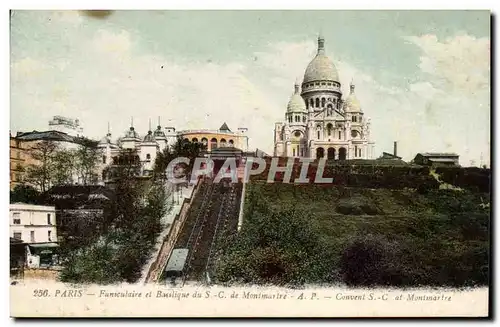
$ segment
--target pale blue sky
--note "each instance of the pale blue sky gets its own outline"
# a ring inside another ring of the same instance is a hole
[[[274,122],[282,119],[296,78],[300,79],[315,51],[317,34],[321,31],[325,38],[327,54],[337,65],[344,90],[352,77],[365,114],[372,119],[372,136],[377,143],[375,152],[392,151],[392,142],[398,139],[400,152],[408,160],[420,151],[455,151],[461,155],[463,164],[489,160],[489,63],[490,15],[484,11],[167,11],[116,11],[104,18],[99,19],[76,12],[16,11],[11,20],[11,130],[46,129],[48,118],[58,114],[81,118],[87,135],[100,139],[106,132],[107,120],[111,123],[113,136],[118,137],[128,126],[132,114],[139,133],[147,132],[148,120],[161,116],[164,126],[170,118],[177,128],[217,128],[226,120],[230,128],[248,127],[252,146],[272,152]]]

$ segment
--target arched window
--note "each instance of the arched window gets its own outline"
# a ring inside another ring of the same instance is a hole
[[[196,137],[192,139],[193,144],[194,143],[198,143],[198,139]]]
[[[310,107],[313,108],[314,108],[314,101],[311,97],[310,102]]]
[[[229,140],[229,145],[230,147],[234,147],[234,142],[231,138],[231,140]]]
[[[149,154],[150,153],[146,154],[146,159],[149,160],[151,159],[151,155]]]
[[[290,124],[291,122],[292,124],[292,116],[289,116],[289,120],[288,118]]]
[[[208,139],[206,138],[202,138],[201,141],[204,146],[207,146],[208,142]]]
[[[320,102],[319,98],[316,98],[315,101],[316,108],[319,108],[320,106]]]
[[[226,147],[226,141],[223,137],[220,141],[220,147]]]
[[[317,139],[320,139],[320,131],[317,131]]]
[[[324,98],[322,98],[321,101],[321,107],[324,108],[326,103],[326,99]]]
[[[301,118],[303,118],[303,122],[306,122],[306,116],[305,115]]]
[[[342,134],[340,130],[338,133],[339,137],[339,139],[342,139]]]
[[[215,149],[217,148],[217,144],[218,142],[216,138],[212,138],[210,142],[211,149]]]
[[[358,155],[358,149],[356,145],[355,147],[355,157],[359,156]]]
[[[306,102],[306,109],[309,109],[309,102]]]

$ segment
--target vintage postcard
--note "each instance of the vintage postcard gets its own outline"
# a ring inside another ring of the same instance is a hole
[[[169,10],[11,10],[10,15],[10,315],[17,317],[489,317],[491,175],[490,160],[490,11],[439,11],[241,10],[237,11]]]

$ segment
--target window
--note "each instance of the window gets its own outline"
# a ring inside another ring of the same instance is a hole
[[[21,224],[20,213],[16,212],[14,213],[13,214],[13,224],[21,225],[19,224]]]
[[[146,154],[146,159],[149,161],[151,159],[151,155],[149,154],[150,153]]]
[[[303,116],[303,122],[306,122],[306,118],[307,117]]]
[[[51,241],[51,231],[48,231],[48,241]]]
[[[323,98],[321,100],[321,107],[324,108],[325,106],[326,100],[327,99]]]
[[[49,212],[47,215],[47,223],[48,225],[52,225],[51,219],[51,215]]]
[[[341,131],[338,132],[339,138],[340,139],[342,139]]]
[[[106,159],[107,159],[105,155],[103,155],[102,160],[103,163],[106,164]]]
[[[313,108],[314,108],[314,101],[311,97],[310,102],[310,107]]]
[[[30,231],[30,239],[31,243],[35,243],[35,231]]]
[[[301,134],[299,131],[296,131],[294,134],[294,135],[296,138],[300,138]]]
[[[355,157],[357,157],[358,153],[358,149],[356,145],[355,147]]]
[[[295,156],[295,148],[293,148],[293,156]]]
[[[331,136],[332,128],[333,128],[332,124],[328,124],[327,126],[327,130],[328,136]]]
[[[319,108],[320,106],[320,102],[319,98],[316,98],[315,101],[316,108]]]
[[[359,157],[363,156],[362,155],[362,151],[360,147],[359,152]]]
[[[14,232],[13,234],[13,238],[18,240],[22,240],[22,233],[20,232]]]
[[[317,138],[320,139],[320,131],[317,131]]]
[[[362,116],[359,117],[359,122],[363,121],[362,120]]]

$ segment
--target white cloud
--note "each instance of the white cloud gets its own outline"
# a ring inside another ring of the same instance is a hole
[[[420,58],[420,69],[425,73],[430,74],[430,80],[435,86],[454,93],[461,93],[467,96],[472,95],[479,91],[489,90],[490,78],[490,42],[489,38],[477,38],[467,35],[462,35],[447,39],[443,42],[440,42],[435,35],[425,35],[420,37],[407,37],[406,39],[418,46],[423,52]]]

